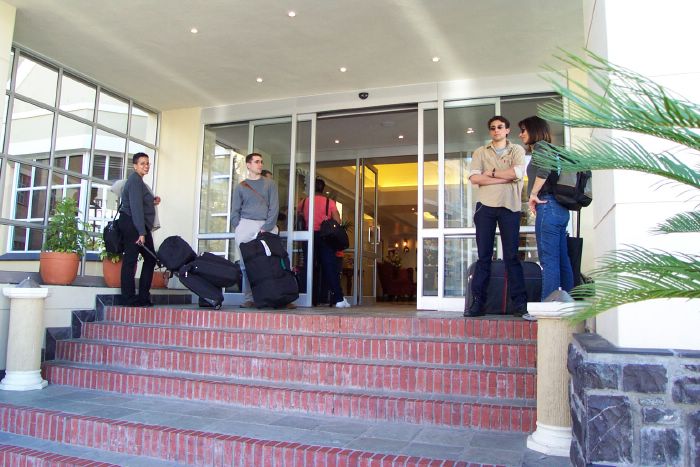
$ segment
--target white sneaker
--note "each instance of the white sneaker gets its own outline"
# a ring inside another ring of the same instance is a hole
[[[534,316],[528,313],[527,313],[523,315],[522,314],[522,318],[529,321],[537,321],[537,318]]]
[[[345,298],[340,302],[337,302],[335,305],[336,308],[350,308],[351,306],[347,301]]]

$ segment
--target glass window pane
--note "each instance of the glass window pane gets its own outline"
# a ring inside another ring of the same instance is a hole
[[[53,112],[49,111],[28,103],[16,98],[13,104],[13,108],[8,153],[14,155],[28,155],[37,156],[33,159],[44,159],[47,163],[51,142],[51,136],[53,124]]]
[[[8,62],[9,66],[8,67],[8,74],[6,78],[6,90],[10,90],[11,84],[11,77],[14,59],[15,57],[14,49],[10,51],[10,56]]]
[[[439,186],[438,163],[438,134],[437,109],[432,110],[425,110],[423,114],[424,134],[424,168],[423,181],[424,185],[423,200],[423,224],[424,228],[438,228],[438,192]]]
[[[38,220],[43,220],[45,211],[46,195],[46,189],[42,189],[38,190],[32,190],[31,207],[31,218]],[[42,169],[36,169],[39,170],[44,170]]]
[[[60,109],[88,120],[92,121],[94,118],[94,111],[96,92],[96,88],[68,75],[64,74],[62,78],[60,102]]]
[[[472,106],[445,108],[445,226],[461,228],[473,226],[473,214],[476,201],[476,188],[468,182],[471,157],[474,150],[487,143],[490,139],[487,128],[487,122],[495,113],[495,104],[490,104]]]
[[[423,287],[422,296],[438,296],[438,238],[425,238],[423,241]]]
[[[15,92],[22,95],[51,106],[56,106],[56,94],[58,78],[58,72],[54,69],[48,67],[21,54],[18,64],[15,86]]]
[[[205,128],[205,134],[200,203],[199,231],[203,233],[224,232],[229,232],[229,198],[231,178],[230,173],[232,160],[235,156],[233,151],[216,142],[216,132]]]
[[[445,237],[445,251],[444,262],[445,266],[444,289],[444,297],[464,297],[467,280],[467,270],[470,265],[478,259],[478,255],[475,238],[471,237]]]
[[[118,131],[124,133],[127,131],[128,110],[128,102],[111,95],[103,91],[101,91],[99,96],[98,123],[107,127]]]
[[[297,123],[296,155],[295,156],[296,160],[295,192],[295,206],[298,206],[301,201],[309,196],[313,187],[309,180],[310,170],[311,132],[311,121],[302,121]],[[294,228],[297,228],[297,224],[295,221]]]
[[[156,140],[158,117],[157,119],[157,114],[135,105],[132,107],[130,135],[151,144],[155,144]]]
[[[93,164],[91,171],[94,177],[115,181],[123,178],[124,162],[124,157],[126,145],[126,139],[98,129],[96,133],[96,137]]]
[[[67,117],[59,116],[57,126],[57,132],[55,148],[56,153],[62,152],[63,153],[70,152],[71,154],[88,155],[92,144],[92,128],[88,125],[82,123]],[[69,165],[69,169],[81,173],[83,172],[82,165],[82,156],[80,159],[81,166],[77,164],[75,156],[72,156]]]
[[[254,139],[253,143],[254,151],[259,153],[263,156],[264,168],[274,173],[277,185],[279,198],[279,212],[284,214],[286,218],[289,191],[288,170],[286,172],[286,176],[280,173],[278,167],[282,166],[288,168],[290,159],[291,137],[291,121],[286,122],[260,125],[254,126]]]
[[[0,130],[0,152],[4,152],[4,140],[6,124],[7,120],[7,116],[9,100],[9,96],[5,95],[4,100],[4,105],[2,114],[0,119],[1,123]]]
[[[299,285],[299,293],[307,293],[307,270],[306,268],[308,241],[292,241],[292,253],[291,264],[292,270],[296,273]]]

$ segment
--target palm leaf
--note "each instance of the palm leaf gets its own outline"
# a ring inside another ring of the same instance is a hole
[[[644,172],[661,176],[700,189],[700,170],[691,168],[676,156],[668,152],[658,153],[652,153],[648,151],[638,142],[631,139],[622,138],[606,140],[594,140],[582,142],[571,148],[560,147],[547,145],[538,145],[533,154],[533,160],[538,166],[555,170],[573,171],[590,170],[624,169]]]
[[[599,268],[590,273],[594,282],[575,287],[571,296],[585,300],[575,305],[576,312],[570,317],[575,321],[585,320],[611,308],[626,304],[661,298],[700,298],[700,256],[678,253],[671,253],[660,250],[649,250],[637,247],[628,247],[634,249],[626,249],[615,251],[603,257]]]
[[[584,83],[571,79],[567,72],[551,67],[546,67],[555,77],[543,77],[555,88],[557,92],[569,101],[568,110],[565,114],[560,105],[549,103],[541,105],[539,113],[542,118],[573,127],[617,129],[657,136],[696,149],[700,149],[700,135],[692,129],[700,129],[700,107],[679,96],[674,95],[659,85],[634,72],[610,63],[590,51],[586,51],[586,58],[580,58],[564,51],[562,56],[557,57],[566,67],[580,70],[586,73],[589,83]]]
[[[673,216],[657,226],[654,230],[658,233],[677,233],[700,232],[700,211],[680,213]]]

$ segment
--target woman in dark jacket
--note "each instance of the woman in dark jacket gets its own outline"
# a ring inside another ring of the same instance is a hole
[[[155,208],[160,202],[160,197],[154,197],[143,181],[143,177],[148,174],[150,167],[149,158],[147,154],[140,152],[133,155],[133,162],[134,172],[128,177],[122,192],[120,207],[120,216],[118,224],[124,240],[124,254],[121,272],[121,283],[122,297],[124,304],[135,306],[152,306],[150,299],[150,289],[156,258],[144,249],[144,246],[154,253],[154,245],[151,233],[155,218]],[[144,259],[139,282],[139,293],[135,294],[135,275],[137,262],[139,253]]]

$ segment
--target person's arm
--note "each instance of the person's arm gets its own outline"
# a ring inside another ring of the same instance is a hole
[[[534,180],[532,191],[528,200],[528,204],[530,211],[534,213],[536,209],[536,204],[542,204],[547,203],[547,201],[539,199],[538,195],[540,190],[546,181],[546,178],[542,178],[538,176]]]
[[[232,229],[236,228],[240,221],[241,216],[242,200],[240,192],[241,188],[240,184],[235,187],[232,199],[231,218],[231,225]]]
[[[145,239],[146,232],[144,216],[144,209],[143,205],[144,201],[144,195],[145,185],[142,180],[134,180],[126,186],[124,187],[128,189],[129,207],[133,223],[139,235],[139,241],[144,237]]]
[[[272,231],[276,225],[279,212],[279,200],[277,187],[276,183],[269,181],[269,186],[267,191],[268,197],[268,210],[266,219],[265,224],[261,227],[261,231]]]
[[[475,185],[480,186],[503,184],[510,183],[510,181],[503,178],[493,177],[489,174],[490,175],[480,174],[472,174],[469,178],[470,182]]]

